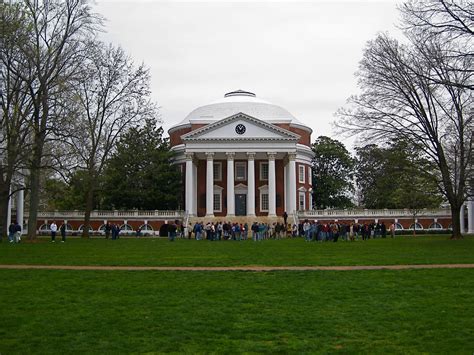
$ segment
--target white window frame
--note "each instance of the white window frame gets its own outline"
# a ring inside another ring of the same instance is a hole
[[[213,167],[214,181],[222,181],[222,162],[218,162],[214,161],[213,163]]]
[[[312,169],[309,165],[308,168],[308,184],[312,184]]]
[[[235,166],[234,179],[236,181],[246,181],[247,179],[247,162],[235,162]],[[237,174],[238,170],[239,167],[243,167],[244,171],[244,178],[239,178]]]
[[[300,211],[304,211],[306,207],[306,191],[298,191],[298,210]],[[301,206],[301,202],[303,202],[303,206]]]
[[[265,185],[258,188],[259,190],[259,203],[260,211],[263,212],[268,212],[269,210],[269,190],[267,185]],[[267,195],[267,207],[268,208],[264,209],[263,202],[263,195]]]
[[[222,194],[223,188],[219,186],[215,185],[214,184],[213,193],[213,211],[216,212],[222,212]],[[219,197],[219,209],[214,208],[216,207],[215,202],[216,202],[215,198],[217,194]]]
[[[260,172],[259,177],[260,181],[268,181],[269,169],[269,163],[267,162],[260,162],[260,166],[259,170]],[[263,166],[266,165],[267,169],[267,174],[266,178],[264,177],[263,172],[264,171]]]
[[[305,183],[305,166],[302,164],[301,163],[298,167],[298,179],[299,183]]]

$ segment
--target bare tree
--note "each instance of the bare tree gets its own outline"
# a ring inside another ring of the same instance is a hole
[[[423,32],[426,37],[438,36],[445,34],[452,39],[460,37],[470,37],[474,36],[474,3],[470,1],[460,0],[412,0],[405,3],[399,8],[402,14],[403,22],[403,27],[411,31]]]
[[[459,220],[460,208],[467,196],[467,180],[473,172],[472,168],[473,140],[472,91],[467,88],[472,85],[472,77],[468,70],[472,68],[472,61],[467,57],[455,57],[447,55],[450,43],[440,43],[435,39],[415,42],[409,45],[403,45],[386,35],[382,34],[368,44],[359,68],[359,85],[362,91],[361,95],[350,97],[348,106],[338,111],[338,126],[353,133],[370,132],[375,139],[383,140],[402,138],[419,147],[422,151],[438,168],[431,172],[437,179],[439,187],[451,205],[454,238],[461,237]],[[462,70],[451,70],[454,66]]]
[[[30,78],[26,72],[23,76],[17,75],[17,68],[24,60],[18,46],[25,42],[28,35],[21,6],[17,4],[6,4],[0,3],[0,106],[1,110],[0,115],[0,232],[0,239],[8,230],[7,220],[10,196],[19,189],[23,189],[24,185],[15,186],[11,188],[15,178],[22,178],[24,165],[29,151],[28,140],[29,132],[28,121],[32,106],[27,89]],[[17,221],[22,225],[23,221]]]
[[[89,237],[90,215],[94,205],[94,199],[98,186],[98,181],[103,170],[104,166],[114,149],[118,139],[124,131],[145,121],[145,118],[157,116],[157,107],[150,99],[150,78],[148,70],[142,65],[136,67],[122,49],[98,42],[89,43],[89,54],[82,64],[82,75],[76,82],[70,102],[72,110],[69,116],[77,116],[71,123],[68,142],[70,146],[70,151],[76,158],[77,168],[86,171],[87,179],[86,207],[83,236]]]
[[[61,92],[67,90],[69,81],[78,73],[78,68],[87,52],[86,40],[100,28],[101,20],[98,16],[92,13],[87,0],[24,0],[25,14],[30,27],[29,41],[21,47],[22,52],[27,61],[27,65],[19,70],[19,74],[27,72],[34,74],[34,79],[29,84],[28,89],[33,107],[33,111],[30,120],[30,125],[32,132],[32,152],[29,166],[30,172],[30,192],[28,238],[33,240],[36,236],[36,224],[39,199],[40,175],[45,144],[56,125],[55,107]]]

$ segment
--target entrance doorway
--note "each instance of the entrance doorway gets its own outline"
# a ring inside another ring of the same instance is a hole
[[[238,216],[246,216],[246,201],[247,195],[245,194],[235,194],[235,215]]]

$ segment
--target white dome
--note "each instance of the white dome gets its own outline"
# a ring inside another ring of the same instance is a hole
[[[240,90],[226,93],[223,98],[197,108],[187,115],[185,119],[173,128],[192,123],[211,123],[231,116],[239,113],[243,113],[261,120],[268,121],[272,123],[286,123],[302,125],[294,116],[285,109],[279,106],[258,98],[253,93]]]

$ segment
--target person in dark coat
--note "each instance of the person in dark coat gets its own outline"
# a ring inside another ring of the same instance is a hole
[[[60,228],[60,231],[62,239],[61,242],[65,242],[66,238],[66,225],[67,224],[63,223]]]

